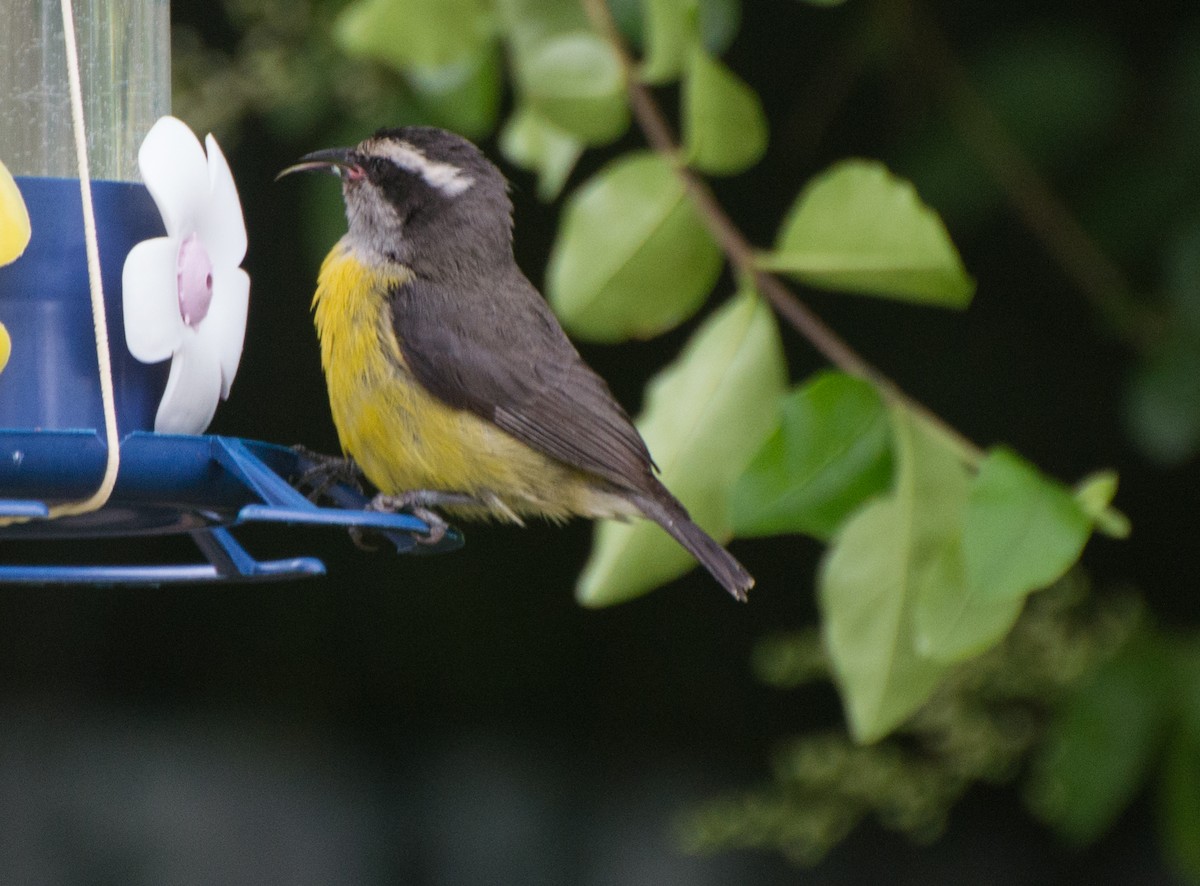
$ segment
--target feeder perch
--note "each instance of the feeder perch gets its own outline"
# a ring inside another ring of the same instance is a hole
[[[451,529],[437,544],[427,544],[428,524],[410,515],[367,511],[365,495],[345,485],[333,485],[324,495],[334,506],[316,506],[288,482],[314,467],[307,458],[286,447],[225,436],[154,433],[155,417],[167,383],[170,361],[149,364],[134,359],[126,343],[121,271],[134,245],[166,234],[160,211],[146,186],[136,181],[138,145],[169,106],[168,0],[96,0],[80,5],[76,24],[94,212],[106,312],[120,462],[113,491],[102,508],[70,516],[53,516],[58,504],[88,499],[102,483],[109,457],[85,246],[84,215],[74,148],[62,11],[58,0],[15,0],[0,38],[0,160],[12,171],[29,213],[33,237],[23,255],[0,270],[0,319],[12,339],[12,355],[0,375],[0,542],[189,534],[204,560],[186,564],[78,565],[6,565],[0,553],[0,583],[139,584],[280,580],[325,573],[323,563],[314,557],[258,561],[239,544],[231,530],[252,523],[364,528],[384,534],[401,553],[441,552],[461,546],[461,536]]]

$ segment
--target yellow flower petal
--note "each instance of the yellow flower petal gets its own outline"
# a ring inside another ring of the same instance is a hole
[[[24,251],[29,242],[31,234],[30,220],[25,204],[13,178],[5,166],[0,162],[0,265],[8,264],[20,256]],[[7,349],[3,352],[7,357]]]
[[[2,372],[8,361],[11,351],[11,339],[4,325],[0,322],[0,370]]]

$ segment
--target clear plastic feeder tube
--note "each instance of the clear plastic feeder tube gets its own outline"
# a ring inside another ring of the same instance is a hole
[[[139,178],[136,160],[137,148],[157,117],[170,112],[170,57],[169,0],[76,0],[74,7],[91,177],[135,182]],[[3,22],[0,26],[0,158],[14,175],[77,178],[60,0],[4,0]]]

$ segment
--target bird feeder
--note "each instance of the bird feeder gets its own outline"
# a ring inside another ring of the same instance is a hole
[[[422,543],[430,528],[415,516],[367,511],[365,496],[344,484],[327,489],[328,508],[313,503],[289,483],[315,465],[289,447],[204,433],[217,397],[206,407],[198,391],[228,392],[241,350],[249,282],[240,269],[219,262],[239,246],[224,222],[204,237],[184,231],[198,163],[208,163],[210,189],[233,191],[217,195],[236,208],[243,254],[246,241],[236,191],[215,142],[192,148],[169,113],[169,0],[88,0],[73,22],[69,0],[10,0],[0,39],[0,159],[10,170],[27,209],[31,236],[23,254],[0,269],[0,320],[12,344],[0,383],[0,583],[113,583],[128,584],[281,579],[324,573],[322,561],[312,557],[258,561],[235,539],[233,529],[249,523],[352,527],[381,531],[402,552],[447,550],[462,543],[453,529],[436,545]],[[124,565],[6,565],[3,551],[19,541],[171,534],[188,533],[203,556],[198,562]],[[233,338],[218,355],[185,352],[183,341],[201,340],[203,318],[223,312]],[[167,301],[151,303],[148,276],[166,261]],[[183,370],[201,363],[218,380],[189,381]],[[148,135],[164,131],[164,148],[151,157]],[[233,307],[217,302],[223,282],[232,281]],[[161,333],[162,318],[172,325],[176,339]],[[76,147],[84,144],[86,165]]]

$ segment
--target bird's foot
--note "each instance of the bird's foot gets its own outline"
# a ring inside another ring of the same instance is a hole
[[[365,484],[365,478],[360,468],[352,459],[319,453],[300,445],[296,445],[291,448],[301,460],[308,463],[297,477],[293,478],[293,484],[302,491],[307,490],[306,497],[315,503],[323,497],[333,485],[346,485],[362,494]]]
[[[432,508],[451,506],[481,506],[479,500],[467,494],[447,492],[438,490],[412,490],[397,495],[377,494],[366,506],[366,510],[390,513],[405,512],[425,522],[429,528],[428,535],[418,539],[421,544],[437,545],[445,536],[450,524]],[[366,544],[361,531],[352,528],[351,535],[356,545],[366,550],[374,549]]]

